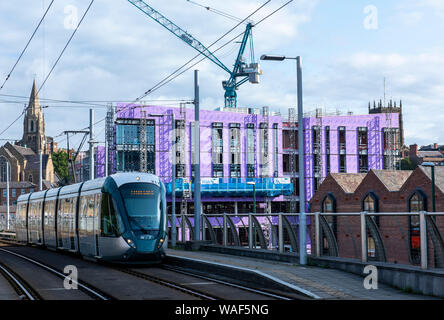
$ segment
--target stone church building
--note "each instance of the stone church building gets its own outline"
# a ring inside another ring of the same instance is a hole
[[[51,153],[57,150],[51,137],[46,137],[45,132],[45,123],[41,105],[39,99],[35,81],[34,81],[30,98],[25,114],[23,126],[23,135],[22,139],[14,144],[8,142],[0,148],[0,182],[6,182],[6,160],[10,165],[10,182],[30,182],[38,185],[39,181],[40,153],[42,153],[42,164],[43,188],[45,189],[54,184],[56,179],[52,162]]]

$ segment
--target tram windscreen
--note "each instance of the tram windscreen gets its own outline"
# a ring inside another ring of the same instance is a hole
[[[120,190],[123,197],[126,209],[129,216],[130,225],[133,230],[150,231],[158,231],[160,226],[161,210],[161,195],[160,188],[156,185],[144,183],[133,183],[131,184],[127,184],[121,187]]]

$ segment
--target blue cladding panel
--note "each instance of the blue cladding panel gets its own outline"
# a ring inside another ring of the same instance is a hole
[[[293,186],[290,181],[290,179],[280,178],[277,179],[271,178],[249,179],[235,178],[212,178],[207,181],[203,180],[201,186],[201,190],[202,196],[215,197],[253,197],[253,185],[248,184],[247,182],[256,182],[256,196],[261,197],[277,197],[283,195],[291,195],[293,191]],[[183,179],[176,179],[176,196],[181,196],[184,190],[190,190],[190,182],[188,181],[184,182]],[[172,184],[170,183],[165,184],[168,196],[172,194]],[[191,182],[191,191],[194,192],[194,184]]]

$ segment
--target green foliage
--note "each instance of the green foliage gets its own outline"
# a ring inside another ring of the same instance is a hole
[[[56,152],[52,153],[52,158],[54,169],[57,175],[60,179],[62,183],[67,181],[68,177],[68,156],[67,152],[61,150],[61,151]]]
[[[401,160],[401,170],[412,170],[416,169],[417,166],[412,162],[410,158],[405,158]]]

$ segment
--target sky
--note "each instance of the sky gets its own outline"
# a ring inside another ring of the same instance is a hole
[[[320,108],[328,112],[367,114],[369,101],[384,99],[384,78],[386,98],[403,101],[406,144],[424,145],[436,142],[444,145],[444,131],[440,130],[444,119],[444,114],[440,112],[444,99],[444,43],[440,40],[444,31],[444,0],[296,0],[260,23],[253,28],[255,60],[263,54],[276,54],[290,57],[301,56],[303,69],[304,111]],[[196,51],[125,0],[95,0],[75,36],[39,94],[45,106],[46,133],[65,147],[63,131],[83,129],[89,125],[89,103],[80,103],[75,105],[45,100],[96,101],[95,111],[96,121],[105,118],[106,104],[134,100],[196,55]],[[0,132],[7,128],[21,113],[28,99],[34,78],[40,87],[91,0],[55,0],[46,18],[8,81],[0,92]],[[49,4],[51,0],[23,0],[19,6],[13,1],[0,1],[0,86],[13,66]],[[296,107],[296,71],[294,59],[281,62],[260,61],[263,73],[259,84],[244,83],[238,90],[238,106],[243,107],[259,107],[266,106],[287,116],[289,107]],[[144,98],[148,104],[177,106],[181,99],[192,100],[194,93],[193,69],[199,69],[201,108],[214,109],[224,104],[222,82],[228,79],[228,73],[210,61],[206,60],[166,85]],[[238,23],[234,21],[184,0],[146,0],[149,4],[203,43],[208,46]],[[198,3],[243,19],[263,4],[267,0],[194,0]],[[214,54],[231,70],[240,44],[233,42]],[[286,0],[272,0],[251,18],[255,24],[284,4]],[[1,135],[0,139],[20,139],[22,135],[23,118]],[[241,25],[216,45],[223,44],[242,32],[245,27]],[[104,140],[104,121],[96,127],[99,142]],[[69,142],[74,144],[83,137],[79,136]]]

